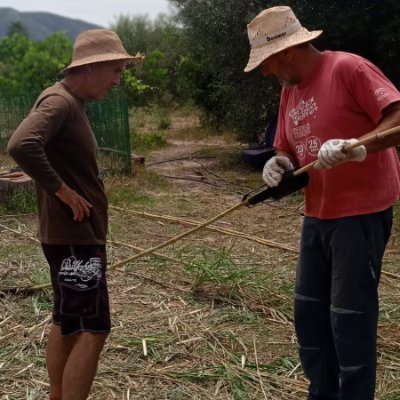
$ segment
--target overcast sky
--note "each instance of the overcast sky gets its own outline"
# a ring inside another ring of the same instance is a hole
[[[148,15],[149,18],[154,19],[159,13],[169,14],[171,10],[168,0],[74,0],[0,0],[0,7],[10,7],[22,12],[27,11],[44,11],[75,19],[80,19],[84,21],[100,25],[104,27],[109,27],[110,23],[115,22],[117,17],[121,14],[126,15]]]

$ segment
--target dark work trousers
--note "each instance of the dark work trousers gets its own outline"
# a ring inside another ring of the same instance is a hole
[[[306,375],[310,381],[308,400],[374,400],[376,373],[376,350],[378,307],[378,286],[383,255],[391,231],[392,221],[392,208],[377,213],[328,220],[306,217],[303,225],[300,254],[297,266],[294,307],[296,333],[298,338],[300,359]]]

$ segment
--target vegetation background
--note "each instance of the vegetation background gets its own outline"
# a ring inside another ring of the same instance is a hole
[[[191,101],[201,110],[203,120],[221,130],[225,128],[234,130],[242,140],[250,142],[256,140],[257,133],[261,131],[270,117],[276,112],[280,89],[274,82],[263,79],[258,70],[247,74],[242,71],[247,62],[249,50],[246,28],[247,23],[264,8],[282,3],[277,1],[253,0],[220,0],[215,2],[195,0],[169,0],[177,9],[177,15],[161,16],[153,21],[144,16],[119,16],[111,27],[119,33],[128,51],[135,53],[139,51],[146,55],[145,62],[134,70],[127,71],[125,78],[125,86],[129,92],[131,105],[138,106],[153,104],[174,105]],[[303,25],[309,29],[323,29],[324,33],[315,42],[317,48],[355,52],[371,60],[399,87],[400,81],[398,67],[400,60],[400,40],[398,18],[400,11],[400,3],[393,0],[356,0],[352,1],[334,0],[328,3],[315,0],[288,0],[285,4],[292,6]],[[30,40],[27,36],[27,29],[19,20],[8,26],[8,35],[0,41],[0,94],[5,95],[29,90],[39,91],[56,77],[60,68],[68,63],[72,49],[72,41],[60,32],[50,36],[43,41]]]
[[[92,394],[92,399],[211,400],[297,400],[305,397],[307,383],[299,363],[292,319],[292,292],[303,206],[301,192],[279,202],[241,209],[203,230],[153,255],[141,258],[109,273],[113,328],[101,361]],[[123,84],[128,94],[130,109],[130,136],[132,152],[146,157],[145,165],[134,165],[133,176],[106,176],[105,182],[110,203],[110,230],[108,248],[110,266],[135,254],[164,242],[237,204],[244,194],[262,184],[259,172],[241,162],[239,155],[244,143],[255,142],[277,108],[280,88],[257,71],[247,74],[243,72],[249,53],[246,24],[265,7],[281,4],[276,1],[243,0],[170,0],[177,7],[177,14],[151,20],[143,16],[119,16],[112,25],[130,53],[143,52],[146,56],[145,62],[126,71]],[[0,205],[0,400],[33,400],[46,398],[47,382],[44,354],[50,318],[51,295],[47,265],[36,239],[36,204],[33,192],[17,192]],[[396,85],[400,85],[399,63],[400,55],[398,18],[400,3],[390,0],[318,1],[287,1],[307,29],[323,29],[324,33],[316,42],[317,48],[357,52],[375,62]],[[0,97],[10,98],[35,94],[59,78],[58,71],[70,61],[73,41],[65,34],[56,32],[41,40],[31,38],[24,23],[14,21],[0,40]],[[400,284],[399,267],[400,213],[396,204],[393,233],[385,256],[381,286],[381,311],[379,323],[377,400],[400,400]],[[4,149],[0,147],[1,167],[13,166]]]

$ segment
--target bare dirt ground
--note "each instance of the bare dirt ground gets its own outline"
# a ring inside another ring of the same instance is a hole
[[[292,319],[292,297],[295,266],[302,219],[302,195],[295,194],[279,202],[259,205],[253,208],[239,207],[212,224],[150,254],[128,261],[133,255],[166,242],[237,205],[245,192],[261,186],[260,172],[240,163],[240,144],[225,136],[198,138],[190,133],[197,126],[173,126],[168,135],[168,146],[146,155],[145,167],[137,168],[133,177],[108,178],[106,182],[110,203],[110,230],[108,248],[110,270],[108,276],[112,310],[113,327],[102,357],[90,399],[207,400],[248,400],[252,399],[299,400],[306,398],[307,382],[299,365]],[[50,324],[51,291],[47,288],[25,292],[15,292],[15,287],[30,287],[48,282],[47,267],[35,238],[35,215],[8,215],[0,217],[0,400],[45,399],[48,388],[44,357],[46,337]],[[381,286],[381,318],[379,328],[379,372],[377,400],[400,400],[400,329],[398,262],[399,224],[397,220],[386,256]],[[119,268],[113,268],[115,264],[125,260]]]

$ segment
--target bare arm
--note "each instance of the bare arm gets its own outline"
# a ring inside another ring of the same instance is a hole
[[[391,104],[383,110],[383,116],[375,130],[367,134],[360,137],[359,139],[375,135],[375,134],[383,131],[400,125],[400,102],[396,102]],[[389,137],[384,138],[380,141],[376,141],[366,146],[367,152],[374,152],[378,151],[400,144],[400,134],[396,134]]]

